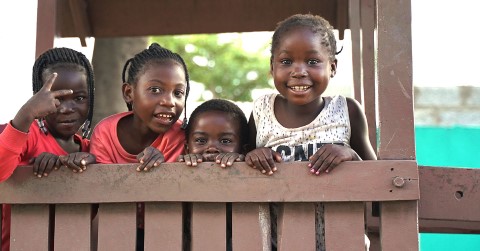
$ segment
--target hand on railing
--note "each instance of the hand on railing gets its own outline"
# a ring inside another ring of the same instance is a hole
[[[233,162],[241,162],[245,160],[245,156],[243,154],[235,153],[216,153],[214,154],[192,154],[180,155],[178,158],[178,162],[185,162],[187,166],[196,167],[200,163],[204,162],[213,161],[218,164],[223,168],[225,168],[233,165]]]
[[[75,152],[77,153],[72,153],[67,155],[61,156],[59,156],[59,160],[60,160],[62,165],[60,166],[65,166],[71,170],[75,173],[81,173],[86,170],[87,166],[90,164],[95,164],[96,162],[96,156],[92,154],[85,152]],[[57,169],[59,168],[55,168],[55,170]]]
[[[283,161],[280,154],[267,147],[261,147],[263,148],[258,148],[251,151],[246,155],[245,162],[250,166],[255,169],[259,169],[262,173],[268,175],[272,175],[277,169],[275,162],[279,163]]]
[[[319,175],[323,172],[327,173],[331,172],[334,168],[342,162],[346,161],[361,160],[357,153],[351,148],[347,146],[336,144],[325,144],[320,147],[316,153],[309,158],[309,162],[308,166],[312,174]]]
[[[141,153],[137,155],[137,160],[138,158],[140,165],[135,169],[138,171],[144,171],[146,172],[153,168],[158,166],[163,162],[165,161],[163,153],[158,150],[157,148],[150,146],[146,148]]]

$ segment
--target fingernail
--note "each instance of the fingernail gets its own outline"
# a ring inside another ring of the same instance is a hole
[[[83,158],[81,161],[81,165],[84,166],[86,165],[86,162]]]
[[[186,163],[187,165],[191,165],[193,164],[189,161],[187,161]]]
[[[77,173],[77,170],[73,170],[74,173]]]
[[[221,164],[221,167],[226,167],[226,165],[225,164]],[[227,164],[228,164],[228,163],[227,162]]]
[[[46,172],[44,175],[45,177],[49,175],[47,174]]]
[[[37,175],[38,178],[41,178],[43,176],[41,175]]]
[[[319,170],[317,173],[316,171],[316,175],[320,175],[320,174]]]
[[[83,170],[86,170],[88,168],[85,166],[84,165]]]
[[[277,168],[275,167],[274,166],[273,171],[277,171]]]
[[[37,174],[37,172],[32,173],[34,174],[35,177]]]
[[[273,173],[273,171],[271,171],[267,174],[270,175],[274,174]]]
[[[232,165],[232,163],[231,162],[227,162],[227,165]]]
[[[155,167],[158,166],[157,162],[156,164],[155,162],[153,166]]]
[[[266,173],[266,171],[264,170],[260,171],[263,173]]]
[[[83,172],[83,169],[80,169],[79,172]]]
[[[314,169],[310,169],[311,174],[312,173],[315,173],[315,170]]]
[[[140,168],[135,169],[138,171],[141,171]]]

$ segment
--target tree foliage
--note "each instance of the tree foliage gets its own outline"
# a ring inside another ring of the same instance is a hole
[[[210,91],[213,98],[220,98],[229,99],[235,101],[252,101],[251,92],[254,89],[267,88],[273,88],[268,82],[269,76],[269,56],[261,53],[251,53],[246,51],[242,48],[240,39],[229,42],[220,41],[219,35],[215,34],[201,34],[198,35],[156,36],[151,38],[152,42],[158,42],[160,45],[180,54],[184,59],[187,65],[191,80],[203,84],[206,91]],[[269,48],[267,43],[262,49],[264,51]]]

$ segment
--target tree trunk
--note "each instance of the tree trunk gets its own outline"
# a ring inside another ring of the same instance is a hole
[[[92,123],[92,128],[102,119],[110,115],[128,110],[123,98],[121,88],[123,84],[121,78],[123,67],[127,60],[144,49],[148,47],[148,37],[124,37],[122,38],[96,38],[92,60],[92,64],[95,72],[95,92],[94,115]]]

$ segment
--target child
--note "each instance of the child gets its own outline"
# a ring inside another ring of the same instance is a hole
[[[187,166],[195,166],[204,161],[214,161],[223,168],[230,166],[236,161],[244,161],[244,154],[247,148],[248,134],[248,124],[244,113],[235,103],[222,99],[212,99],[201,104],[193,111],[190,117],[190,121],[186,128],[185,155],[180,155],[178,159],[181,162],[185,162]],[[227,203],[227,233],[228,237],[227,250],[232,250],[231,245],[231,203]],[[186,238],[186,247],[188,247],[190,223],[188,216],[184,222],[186,231],[184,231]],[[184,207],[186,214],[190,214],[190,206],[189,204]]]
[[[189,77],[186,65],[181,56],[153,42],[148,48],[137,54],[126,62],[122,75],[123,84],[122,88],[123,96],[129,111],[113,115],[104,119],[95,127],[91,141],[91,152],[96,155],[98,163],[140,163],[135,170],[146,172],[164,162],[174,162],[183,151],[185,137],[182,122],[179,118],[185,106],[189,91]],[[137,250],[143,250],[143,203],[139,203],[137,209]],[[186,116],[183,123],[186,127]]]
[[[179,118],[185,106],[189,90],[189,75],[183,59],[177,54],[153,42],[148,48],[137,54],[126,62],[122,75],[123,84],[122,88],[123,96],[129,111],[113,115],[104,119],[95,127],[91,141],[91,152],[96,155],[98,163],[140,163],[136,171],[147,171],[163,162],[171,162],[176,161],[179,155],[183,152],[185,135],[182,129],[182,122]]]
[[[248,153],[246,157],[246,163],[268,175],[272,175],[277,169],[274,163],[284,161],[308,161],[307,167],[312,174],[318,175],[331,172],[338,164],[344,161],[361,160],[375,160],[376,156],[368,137],[366,118],[358,102],[352,99],[340,96],[326,97],[321,97],[328,85],[330,78],[334,77],[337,69],[337,61],[335,57],[337,49],[333,29],[326,20],[318,16],[296,14],[279,23],[273,35],[272,40],[270,66],[275,86],[280,94],[273,94],[264,96],[256,100],[249,122],[250,128],[250,143],[258,148]],[[321,213],[323,207],[319,207],[317,211]]]
[[[52,169],[56,169],[62,166],[66,166],[78,173],[83,172],[88,164],[95,163],[95,157],[88,153],[89,140],[86,138],[90,129],[90,122],[93,115],[94,89],[94,74],[89,60],[81,53],[68,48],[53,48],[42,54],[35,62],[33,68],[33,89],[34,95],[23,105],[14,118],[6,126],[4,130],[0,135],[0,182],[10,177],[16,167],[20,165],[33,164],[33,172],[38,178],[48,176]],[[9,250],[10,219],[10,205],[4,205],[3,209],[2,250]],[[83,138],[76,134],[81,127],[83,132]]]
[[[199,163],[206,161],[214,161],[224,168],[232,165],[234,161],[244,161],[244,155],[246,148],[248,137],[248,125],[247,120],[242,110],[235,104],[227,100],[219,99],[213,99],[203,103],[194,110],[190,117],[190,121],[186,128],[185,155],[180,155],[178,160],[181,162],[186,162],[186,165],[195,167]]]

